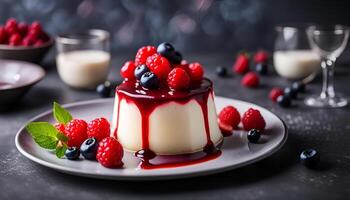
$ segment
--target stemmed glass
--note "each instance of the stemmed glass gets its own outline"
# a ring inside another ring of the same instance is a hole
[[[305,103],[310,106],[317,107],[341,107],[346,106],[348,102],[345,98],[340,95],[335,93],[333,81],[334,67],[337,57],[342,53],[346,46],[349,36],[349,30],[347,27],[339,25],[329,27],[315,26],[308,27],[306,31],[307,33],[309,42],[312,50],[319,54],[322,59],[321,65],[323,73],[323,85],[321,94],[317,96],[311,96],[305,99]]]

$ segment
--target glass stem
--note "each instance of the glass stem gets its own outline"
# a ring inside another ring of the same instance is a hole
[[[327,98],[332,98],[335,96],[333,80],[334,71],[334,67],[335,59],[324,58],[321,63],[321,65],[323,73],[323,84],[322,91],[320,95],[320,97],[324,99]]]

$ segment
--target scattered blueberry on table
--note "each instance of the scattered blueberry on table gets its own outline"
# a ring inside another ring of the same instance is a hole
[[[320,156],[318,152],[314,149],[307,149],[303,151],[302,151],[300,155],[300,161],[306,166],[311,168],[316,167],[316,166],[320,161]]]
[[[227,74],[227,69],[226,68],[222,66],[218,66],[216,69],[216,74],[220,77],[225,77]]]
[[[112,86],[111,82],[109,81],[105,81],[104,83],[100,84],[96,87],[96,91],[102,98],[106,98],[111,96]]]
[[[261,75],[266,75],[268,72],[268,67],[266,63],[257,63],[255,67],[255,70]]]
[[[286,107],[284,108],[289,107],[291,106],[291,98],[289,96],[285,95],[281,95],[277,97],[277,103],[282,107]]]

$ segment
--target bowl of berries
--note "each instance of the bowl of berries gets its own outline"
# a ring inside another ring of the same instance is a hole
[[[31,62],[36,63],[40,63],[48,51],[53,45],[54,41],[43,29],[40,22],[35,21],[30,24],[23,22],[19,22],[15,19],[11,18],[6,21],[5,25],[0,25],[0,59],[14,60],[18,60]]]

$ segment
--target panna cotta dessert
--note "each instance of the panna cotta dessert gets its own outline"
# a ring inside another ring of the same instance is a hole
[[[121,75],[124,79],[123,83],[116,87],[114,108],[111,126],[111,134],[120,142],[124,149],[135,152],[137,157],[152,157],[156,155],[173,155],[186,154],[198,152],[208,152],[215,151],[216,147],[223,142],[223,136],[218,125],[214,100],[213,83],[208,79],[203,77],[204,72],[200,63],[187,63],[182,60],[181,54],[177,52],[171,44],[167,43],[162,43],[156,48],[152,46],[143,47],[138,50],[135,61],[129,61],[125,63],[121,70]]]

